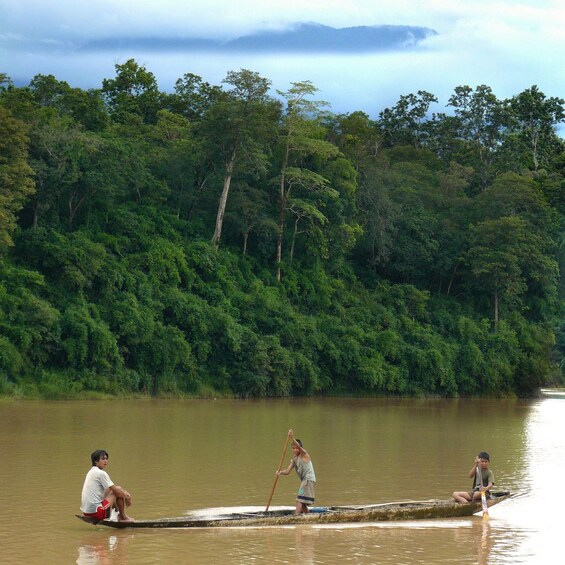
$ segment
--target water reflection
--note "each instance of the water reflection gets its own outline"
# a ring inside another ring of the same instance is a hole
[[[480,565],[486,565],[489,563],[489,559],[493,543],[491,528],[489,520],[482,520],[480,527],[481,532],[479,537],[477,536],[479,540],[477,554],[478,555],[477,562]]]
[[[521,536],[515,552],[522,558],[524,563],[555,563],[558,555],[562,554],[562,539],[565,520],[557,502],[563,487],[565,456],[565,398],[551,398],[542,400],[533,405],[525,426],[526,449],[522,493],[505,510],[504,518],[515,528],[521,528],[526,535]]]
[[[134,534],[116,535],[104,535],[103,532],[98,531],[84,540],[78,549],[78,557],[76,561],[76,565],[96,565],[127,564],[129,561],[127,547],[129,538]]]

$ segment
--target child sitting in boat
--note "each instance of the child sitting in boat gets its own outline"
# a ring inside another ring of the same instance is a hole
[[[316,479],[312,462],[310,456],[303,447],[301,440],[294,438],[293,430],[291,429],[288,434],[292,442],[292,447],[294,455],[289,465],[285,470],[277,471],[277,475],[288,475],[294,466],[301,481],[300,487],[297,494],[296,501],[296,509],[295,514],[307,513],[311,510],[307,507],[315,502],[315,491]]]
[[[476,456],[473,466],[468,473],[469,478],[474,478],[473,487],[470,492],[462,491],[453,492],[452,497],[459,503],[466,503],[480,500],[482,491],[486,493],[487,498],[490,497],[490,491],[494,484],[494,475],[492,471],[489,467],[490,461],[490,457],[487,452],[483,451]],[[480,474],[480,481],[478,478]]]

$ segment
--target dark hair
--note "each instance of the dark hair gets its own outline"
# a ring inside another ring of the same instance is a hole
[[[109,459],[109,455],[107,451],[103,450],[95,450],[91,455],[92,466],[96,466],[97,462],[104,456]]]
[[[484,459],[488,461],[490,461],[490,457],[488,453],[484,451],[480,452],[478,455],[479,460],[480,459]]]
[[[302,448],[303,446],[302,441],[299,439],[295,439],[295,442]]]

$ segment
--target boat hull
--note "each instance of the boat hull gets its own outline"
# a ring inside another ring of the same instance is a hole
[[[107,520],[97,521],[87,517],[76,515],[80,519],[90,524],[118,528],[181,528],[252,527],[302,525],[335,524],[408,520],[434,519],[469,516],[481,510],[481,502],[458,504],[451,500],[429,500],[427,501],[406,501],[371,505],[341,506],[318,508],[307,514],[296,515],[291,511],[280,511],[234,514],[216,519],[194,518],[168,518],[152,520],[137,520],[133,522],[120,522]],[[495,493],[488,501],[489,508],[510,497],[510,492]]]

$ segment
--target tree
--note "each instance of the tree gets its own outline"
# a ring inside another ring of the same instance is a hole
[[[464,167],[455,162],[451,162],[448,170],[439,174],[439,196],[437,204],[438,218],[438,227],[437,231],[438,249],[435,264],[435,268],[438,278],[438,288],[440,292],[444,290],[444,281],[448,280],[445,289],[446,296],[450,294],[454,283],[458,275],[458,271],[462,264],[462,258],[467,248],[467,231],[460,227],[469,225],[470,211],[472,203],[466,192],[473,171],[471,167]]]
[[[477,190],[484,190],[495,173],[496,158],[508,126],[508,112],[503,102],[497,99],[489,86],[481,85],[473,89],[468,86],[459,86],[455,88],[455,92],[449,99],[447,106],[454,108],[454,115],[437,114],[434,118],[435,144],[442,148],[445,154],[444,158],[448,162],[454,160],[463,165],[473,167],[475,180],[471,185]]]
[[[379,129],[378,124],[374,121],[369,119],[369,116],[363,112],[357,111],[350,114],[334,116],[329,116],[328,127],[328,139],[337,146],[340,150],[354,165],[358,171],[364,166],[378,155],[383,143],[383,134]]]
[[[473,276],[483,282],[484,288],[490,292],[493,302],[493,320],[496,328],[500,319],[500,308],[503,303],[511,310],[521,308],[524,302],[524,296],[528,288],[528,283],[538,283],[542,292],[550,295],[555,293],[558,269],[555,260],[546,253],[544,240],[530,228],[527,221],[518,216],[507,216],[483,221],[471,227],[471,242],[467,257]]]
[[[155,123],[158,111],[162,105],[162,98],[154,75],[141,66],[133,59],[129,59],[125,64],[115,64],[116,74],[116,79],[104,79],[102,91],[108,103],[111,115],[116,122],[127,122],[132,116],[136,116],[146,123]]]
[[[253,171],[266,172],[268,143],[274,132],[274,126],[278,111],[278,104],[268,96],[270,81],[251,71],[243,69],[238,72],[230,71],[223,82],[232,86],[232,90],[219,97],[207,113],[201,125],[202,130],[207,137],[207,141],[218,153],[224,168],[223,186],[219,202],[212,242],[215,246],[219,245],[230,187],[237,163],[241,161]]]
[[[426,126],[426,119],[431,103],[437,102],[437,98],[431,93],[424,91],[418,91],[417,95],[411,94],[401,96],[396,105],[392,108],[388,108],[380,112],[378,122],[379,127],[383,133],[384,139],[388,146],[397,145],[411,145],[415,147],[420,147],[425,144],[427,137]]]
[[[217,97],[222,95],[223,89],[219,86],[213,86],[206,82],[199,76],[192,73],[187,73],[175,83],[174,94],[168,96],[167,103],[173,113],[181,114],[191,122],[195,122],[203,118],[206,113]]]
[[[480,85],[474,91],[468,86],[460,86],[455,88],[455,94],[451,96],[447,105],[454,108],[454,114],[459,120],[460,125],[459,136],[465,141],[467,146],[478,156],[478,160],[484,164],[489,162],[489,157],[499,146],[505,123],[505,116],[503,105],[488,86]]]
[[[525,243],[525,228],[523,220],[517,217],[505,217],[494,220],[488,220],[475,225],[471,232],[471,244],[467,257],[473,276],[482,280],[485,286],[490,292],[493,299],[493,316],[495,328],[498,324],[500,313],[500,303],[501,299],[510,305],[519,303],[521,297],[527,288],[521,270],[518,252],[520,246]]]
[[[336,156],[339,152],[336,146],[322,138],[322,131],[317,120],[321,115],[321,109],[328,104],[322,101],[312,101],[308,97],[316,93],[318,89],[314,87],[310,81],[293,83],[290,89],[285,92],[277,91],[287,102],[286,112],[283,116],[280,133],[282,158],[279,175],[277,181],[279,189],[279,221],[277,238],[276,269],[276,279],[280,281],[285,222],[288,203],[293,187],[300,186],[308,190],[324,185],[326,182],[321,175],[317,175],[300,164],[304,163],[307,157],[314,157],[321,160]]]
[[[32,203],[33,215],[33,229],[37,228],[41,214],[51,209],[55,212],[55,217],[59,212],[66,215],[68,225],[72,226],[80,209],[99,191],[105,189],[108,183],[102,182],[100,176],[94,174],[99,157],[107,146],[106,140],[85,131],[70,119],[48,116],[37,121],[30,133],[31,140],[30,161],[35,171],[37,182],[37,190]],[[57,209],[61,201],[65,204],[62,210]],[[106,171],[103,176],[108,176]]]
[[[290,264],[292,264],[294,256],[294,251],[297,237],[300,233],[304,233],[305,230],[299,231],[299,224],[305,222],[311,226],[310,229],[314,227],[316,224],[323,225],[327,223],[328,219],[321,213],[319,209],[303,199],[289,199],[289,209],[295,218],[290,250]]]
[[[540,310],[552,311],[552,298],[555,294],[558,268],[556,262],[555,252],[559,234],[559,224],[553,210],[549,207],[545,198],[537,183],[529,176],[522,176],[512,173],[507,173],[499,176],[474,202],[474,215],[482,220],[490,219],[494,220],[507,217],[517,217],[523,220],[527,240],[522,247],[516,249],[522,273],[527,285],[528,290],[524,297],[529,317],[542,319],[545,315]]]
[[[555,97],[547,98],[535,85],[507,101],[512,113],[513,122],[512,129],[514,135],[528,157],[531,168],[536,171],[542,166],[546,166],[552,157],[563,151],[563,142],[558,137],[555,131],[555,126],[565,121],[565,100]]]
[[[38,105],[42,107],[55,109],[62,116],[68,116],[88,129],[94,131],[102,131],[108,124],[109,118],[101,91],[93,89],[86,91],[76,88],[71,88],[67,82],[57,80],[53,75],[47,75],[37,74],[30,83],[30,91]]]
[[[357,194],[357,205],[359,216],[359,220],[363,228],[363,234],[356,251],[361,254],[363,262],[374,270],[378,268],[385,269],[390,259],[397,230],[396,223],[400,215],[401,207],[391,198],[391,184],[390,175],[375,163],[367,167],[361,177]]]
[[[190,209],[190,204],[195,198],[194,186],[197,182],[197,164],[200,157],[200,150],[198,142],[194,135],[192,124],[182,115],[166,110],[159,110],[157,122],[149,133],[148,161],[152,172],[157,178],[165,180],[170,190],[170,203],[179,218]]]
[[[0,90],[4,90],[6,87],[13,86],[13,84],[11,80],[6,73],[0,73]]]
[[[269,206],[268,193],[259,186],[253,186],[245,182],[240,182],[235,185],[235,190],[232,196],[232,211],[226,213],[226,218],[229,218],[229,223],[234,226],[243,239],[242,251],[243,255],[248,255],[249,239],[252,233],[256,233],[261,238],[266,236],[267,238],[277,232],[277,226],[275,221],[269,216]]]
[[[23,206],[26,200],[34,191],[33,172],[27,163],[27,150],[28,146],[27,127],[23,122],[13,117],[10,111],[0,105],[0,251],[4,246],[14,245],[10,234],[15,230],[17,214]]]

